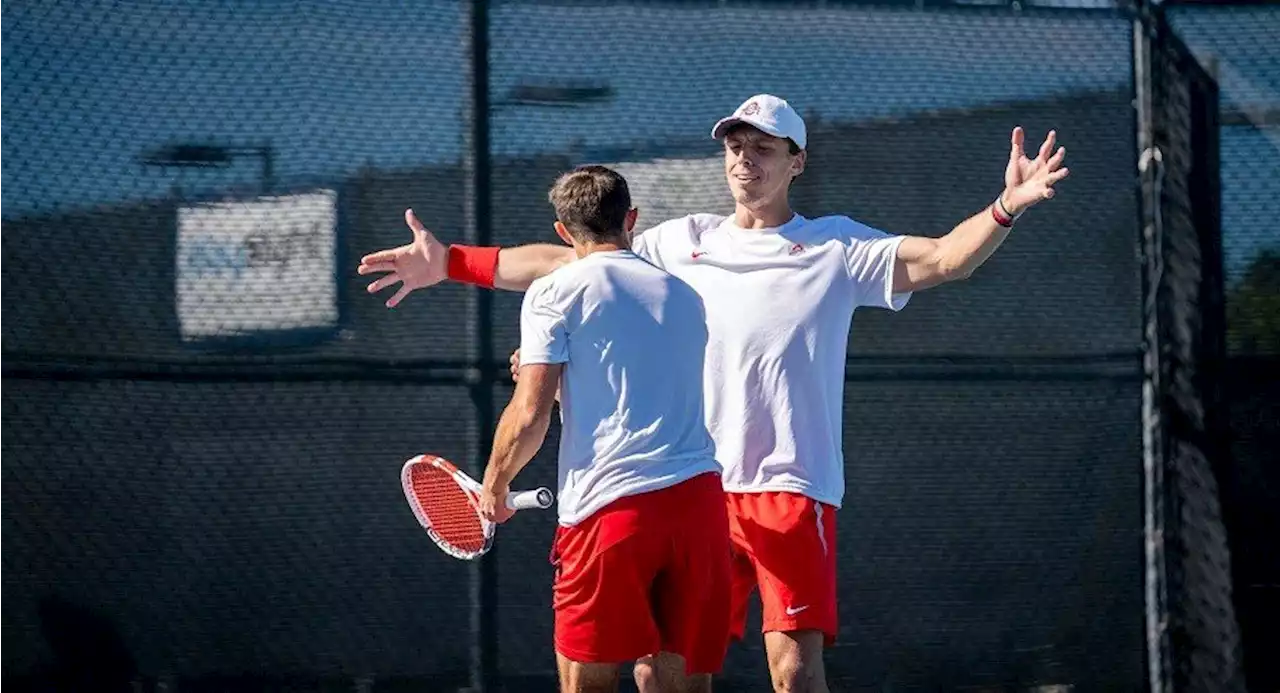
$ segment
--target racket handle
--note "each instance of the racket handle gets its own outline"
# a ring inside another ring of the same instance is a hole
[[[534,490],[512,493],[507,496],[506,503],[508,508],[512,510],[545,509],[550,508],[554,503],[554,494],[548,489],[544,487]]]

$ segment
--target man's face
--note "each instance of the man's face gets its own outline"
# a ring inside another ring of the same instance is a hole
[[[737,126],[724,137],[725,170],[731,192],[736,202],[750,208],[767,204],[787,195],[790,181],[804,169],[805,153],[791,154],[789,140],[771,136],[751,126]]]

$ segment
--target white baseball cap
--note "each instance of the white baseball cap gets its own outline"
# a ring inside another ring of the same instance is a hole
[[[768,94],[759,94],[742,103],[731,116],[722,119],[715,124],[711,134],[714,139],[720,139],[730,127],[739,123],[745,123],[775,137],[790,139],[801,149],[805,149],[807,141],[806,127],[802,118],[784,99]]]

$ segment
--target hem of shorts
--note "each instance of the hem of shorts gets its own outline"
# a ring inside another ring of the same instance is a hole
[[[762,623],[761,633],[776,632],[791,632],[809,630],[815,630],[823,633],[825,646],[830,647],[835,641],[836,637],[836,633],[834,629],[829,629],[811,624],[806,624],[793,620],[775,620]]]
[[[633,655],[614,658],[607,658],[581,650],[565,646],[557,639],[554,643],[555,652],[575,662],[585,664],[610,664],[631,661],[654,653],[652,652],[644,652]],[[653,648],[655,651],[659,648]]]
[[[771,484],[756,486],[727,485],[723,485],[725,493],[744,494],[774,492],[786,492],[801,495],[839,510],[842,504],[842,496],[833,497],[823,494],[815,493],[812,488],[796,484]]]
[[[556,518],[560,527],[571,527],[583,523],[592,516],[607,508],[614,503],[624,499],[664,490],[707,474],[715,474],[720,477],[719,465],[713,461],[714,467],[695,472],[686,476],[681,476],[665,481],[659,485],[613,499],[597,507],[592,508],[568,522],[563,518]]]

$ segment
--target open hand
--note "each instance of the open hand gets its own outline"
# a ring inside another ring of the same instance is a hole
[[[1006,187],[1001,199],[1008,212],[1016,215],[1041,201],[1051,199],[1055,194],[1054,185],[1068,175],[1069,170],[1062,166],[1065,156],[1065,146],[1053,151],[1056,140],[1056,131],[1050,131],[1041,146],[1035,159],[1030,159],[1025,155],[1023,147],[1025,134],[1021,127],[1016,127],[1012,132],[1010,157],[1005,174]]]
[[[363,257],[358,268],[358,274],[363,275],[382,272],[389,272],[367,286],[368,293],[376,293],[397,283],[401,283],[400,287],[386,302],[387,308],[394,308],[412,291],[439,283],[447,278],[448,249],[418,220],[410,208],[405,213],[405,220],[413,234],[413,240],[410,244],[369,254]]]

